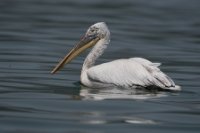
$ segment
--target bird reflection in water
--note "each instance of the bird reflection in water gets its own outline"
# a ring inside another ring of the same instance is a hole
[[[90,88],[83,86],[81,86],[81,89],[79,94],[81,99],[86,100],[99,100],[116,99],[131,99],[140,100],[151,99],[155,98],[166,97],[167,96],[166,92],[160,91],[156,89],[148,89],[150,90],[144,89],[126,89],[117,87],[103,88]]]

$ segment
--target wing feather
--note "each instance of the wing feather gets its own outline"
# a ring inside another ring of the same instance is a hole
[[[172,79],[162,72],[161,73],[160,69],[157,67],[160,66],[160,63],[153,63],[148,60],[141,58],[132,58],[128,59],[124,59],[116,60],[111,62],[105,63],[95,66],[91,68],[87,71],[88,78],[92,81],[110,84],[114,84],[114,85],[127,87],[134,86],[141,86],[146,87],[151,86],[155,86],[166,89],[167,88],[175,86],[175,85]]]
[[[148,72],[149,70],[149,74],[150,72],[151,74],[156,80],[157,81],[158,81],[163,85],[166,87],[171,87],[175,86],[175,84],[172,79],[161,71],[159,71],[161,70],[157,67],[161,65],[160,63],[153,63],[145,59],[141,58],[131,58],[134,60],[138,62],[144,66],[142,67],[145,67]]]

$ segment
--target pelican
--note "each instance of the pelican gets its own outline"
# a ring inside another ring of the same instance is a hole
[[[53,74],[55,73],[77,56],[85,50],[93,46],[93,48],[84,61],[81,72],[80,80],[83,85],[91,88],[112,87],[133,88],[149,88],[147,87],[159,88],[163,90],[181,90],[181,87],[175,84],[173,80],[159,69],[160,63],[153,63],[146,59],[137,57],[133,58],[125,59],[120,59],[105,63],[95,66],[95,62],[103,53],[110,41],[110,32],[105,22],[99,22],[89,27],[85,34],[77,44],[58,64],[51,72]]]

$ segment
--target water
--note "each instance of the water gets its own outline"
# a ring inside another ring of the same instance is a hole
[[[200,132],[200,100],[199,96],[200,92],[199,88],[200,72],[199,68],[200,64],[199,57],[200,59],[200,9],[198,0],[170,0],[166,1],[154,0],[150,1],[146,0],[122,0],[110,1],[98,0],[94,1],[90,0],[55,0],[1,0],[0,7],[0,133],[68,133],[109,133],[111,132],[120,133],[124,132],[129,133],[135,132],[146,133],[161,133],[175,132],[177,133]],[[139,94],[133,94],[129,91],[113,90],[93,90],[80,85],[79,78],[81,66],[87,52],[83,54],[66,67],[56,75],[51,75],[50,72],[57,63],[73,46],[79,39],[88,27],[92,24],[101,21],[105,21],[108,25],[112,33],[111,43],[105,53],[97,62],[100,63],[120,58],[137,57],[143,57],[155,62],[163,62],[161,69],[174,79],[177,84],[181,85],[183,90],[177,93],[167,92]]]

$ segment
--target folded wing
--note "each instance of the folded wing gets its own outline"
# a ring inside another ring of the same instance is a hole
[[[162,72],[158,67],[159,65],[160,67],[160,63],[153,63],[145,59],[141,58],[131,58],[129,59],[123,59],[117,60],[92,67],[87,72],[88,77],[91,81],[96,82],[111,84],[113,84],[117,86],[128,87],[135,87],[139,86],[143,87],[154,86],[165,89],[175,90],[180,89],[179,87],[175,86],[175,85],[172,79]]]

